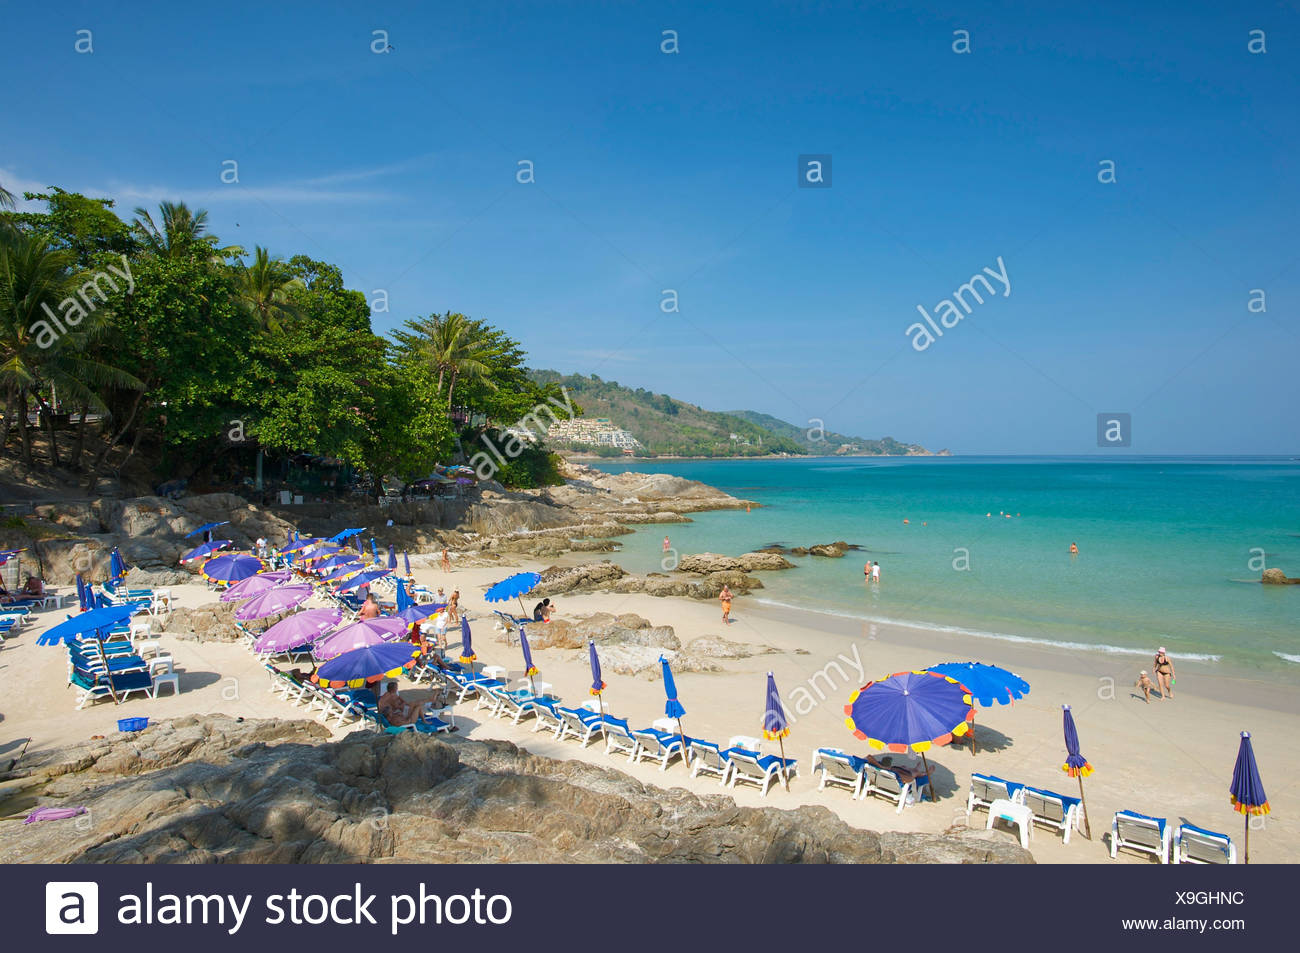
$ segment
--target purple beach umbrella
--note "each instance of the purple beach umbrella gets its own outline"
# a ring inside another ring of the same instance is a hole
[[[317,639],[325,632],[337,625],[342,619],[342,610],[337,608],[319,608],[301,611],[271,626],[257,639],[254,648],[257,653],[278,653],[301,647]]]
[[[406,622],[395,617],[381,617],[374,619],[357,621],[342,628],[316,643],[313,648],[313,656],[319,660],[331,659],[354,649],[386,642],[396,641],[405,633],[407,626]]]
[[[589,693],[597,697],[601,715],[603,720],[603,692],[607,686],[603,680],[600,663],[594,641],[589,640],[589,658],[592,677],[592,683]]]
[[[1259,774],[1249,732],[1243,730],[1230,789],[1231,802],[1235,810],[1243,814],[1245,823],[1244,838],[1244,862],[1249,864],[1249,824],[1251,815],[1261,816],[1270,813],[1271,808]]]
[[[768,740],[778,740],[782,765],[782,774],[786,790],[790,789],[783,740],[789,733],[788,723],[775,681],[773,672],[768,671],[767,675],[764,712],[762,722],[762,734]]]
[[[293,585],[291,586],[276,586],[255,595],[236,610],[235,617],[242,622],[265,618],[282,613],[299,605],[312,595],[313,589],[312,585]]]
[[[183,564],[210,557],[222,549],[232,544],[232,540],[214,540],[200,545],[180,557],[179,563]]]
[[[338,592],[344,592],[366,586],[378,579],[391,575],[391,570],[384,569],[382,570],[371,570],[363,572],[351,577],[338,586]]]
[[[225,602],[247,599],[262,592],[288,582],[292,577],[292,572],[288,570],[277,570],[272,572],[266,572],[248,578],[233,585],[219,596],[220,601]]]

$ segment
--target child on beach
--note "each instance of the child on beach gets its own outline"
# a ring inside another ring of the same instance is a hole
[[[722,611],[722,620],[725,625],[729,625],[731,621],[729,617],[731,609],[733,596],[731,591],[725,583],[720,593],[720,600]]]
[[[1149,704],[1150,700],[1150,691],[1156,687],[1149,677],[1147,671],[1141,670],[1136,685],[1143,693],[1146,703]]]

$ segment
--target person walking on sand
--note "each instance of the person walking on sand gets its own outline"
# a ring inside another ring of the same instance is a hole
[[[1176,678],[1174,666],[1166,651],[1164,646],[1159,647],[1155,656],[1153,666],[1159,685],[1162,700],[1173,699],[1173,685]]]
[[[879,562],[875,561],[872,565],[872,581],[877,584],[879,584],[881,580],[881,571]]]
[[[1147,671],[1141,670],[1135,686],[1142,691],[1147,705],[1150,701],[1150,692],[1155,686],[1149,677]]]
[[[722,610],[722,620],[725,626],[731,624],[730,615],[733,597],[730,587],[724,584],[719,596]]]
[[[459,624],[458,603],[460,594],[458,589],[452,591],[452,593],[448,600],[446,610],[448,614],[450,623]]]
[[[444,572],[448,573],[452,572],[448,549],[444,546],[441,555],[441,566]]]

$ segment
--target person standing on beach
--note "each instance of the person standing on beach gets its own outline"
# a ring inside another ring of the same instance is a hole
[[[452,572],[448,549],[444,546],[441,555],[441,564],[443,571],[448,573]]]
[[[1143,693],[1146,703],[1149,704],[1151,691],[1155,686],[1150,679],[1146,670],[1141,670],[1136,685]]]
[[[671,548],[669,536],[668,538],[667,534],[664,538],[662,548],[665,554],[669,552]]]
[[[733,595],[728,585],[724,585],[720,593],[720,600],[722,612],[722,620],[725,626],[731,623],[730,617]]]
[[[872,581],[877,584],[879,584],[881,579],[881,571],[879,562],[875,561],[872,565]]]
[[[867,561],[864,567],[864,581],[870,584],[871,576],[871,561]]]
[[[459,623],[458,606],[459,595],[459,590],[457,589],[452,592],[447,603],[447,611],[450,623]]]
[[[1172,690],[1174,681],[1176,677],[1174,666],[1166,651],[1164,646],[1159,647],[1155,656],[1153,666],[1160,688],[1162,700],[1172,699],[1173,695]]]

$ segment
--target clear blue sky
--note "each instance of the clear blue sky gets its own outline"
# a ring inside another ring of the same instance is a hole
[[[387,290],[391,311],[374,317],[380,332],[411,316],[454,309],[505,327],[525,344],[535,366],[591,373],[719,409],[750,408],[863,436],[885,435],[959,451],[1093,452],[1098,411],[1132,412],[1136,453],[1299,452],[1300,209],[1300,14],[1280,3],[1088,4],[1049,14],[1041,3],[965,4],[549,3],[110,5],[97,2],[12,5],[3,42],[7,83],[0,179],[13,191],[51,185],[117,197],[120,213],[170,197],[206,208],[221,239],[339,263],[351,287]],[[922,354],[910,348],[906,327],[1002,255],[1012,293],[986,302]],[[833,155],[830,190],[795,189],[799,153]],[[392,53],[371,53],[372,30],[387,29]],[[93,54],[75,53],[76,30],[93,30]],[[239,162],[239,185],[220,183],[224,159]],[[663,288],[678,291],[680,314],[660,311]],[[1265,289],[1267,313],[1248,312],[1250,289]],[[519,160],[535,162],[536,183],[516,183]],[[677,30],[680,53],[661,53],[662,30]],[[971,54],[953,53],[954,30],[969,30]],[[1250,30],[1265,30],[1266,54],[1249,54]],[[1102,160],[1115,162],[1116,184],[1097,181]]]

